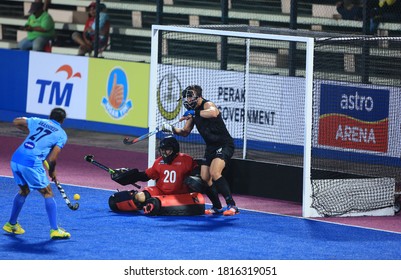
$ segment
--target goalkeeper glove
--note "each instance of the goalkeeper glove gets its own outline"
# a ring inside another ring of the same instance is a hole
[[[122,173],[126,172],[130,170],[129,168],[119,168],[114,170],[116,171],[114,172],[118,173]]]
[[[118,168],[114,170],[115,172],[110,174],[112,180],[114,180],[121,175],[126,172],[130,170],[127,168]]]
[[[139,173],[138,169],[118,168],[120,169],[115,169],[115,172],[111,174],[111,179],[116,182],[122,185],[127,185],[133,183],[135,183],[137,180],[137,174]]]
[[[185,112],[183,116],[184,117],[192,116],[193,118],[195,115],[195,111],[193,110],[189,110]]]

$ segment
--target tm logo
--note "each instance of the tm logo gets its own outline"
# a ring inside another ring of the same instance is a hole
[[[48,101],[48,105],[52,105],[54,101],[55,105],[59,106],[64,104],[67,108],[70,104],[73,88],[74,83],[65,83],[63,88],[59,81],[55,81],[39,79],[35,82],[40,86],[39,98],[38,99],[38,103],[43,103],[47,89],[50,88],[50,95]],[[80,72],[74,73],[72,67],[68,65],[63,65],[57,69],[56,73],[61,72],[67,72],[67,81],[71,78],[81,78]]]

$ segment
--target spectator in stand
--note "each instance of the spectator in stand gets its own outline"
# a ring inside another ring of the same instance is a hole
[[[379,26],[380,22],[400,22],[401,20],[401,0],[380,0],[378,1],[377,1],[376,5],[373,9],[373,10],[370,22],[370,33],[375,35],[377,31]]]
[[[336,5],[337,11],[341,16],[342,19],[349,20],[362,20],[363,18],[363,5],[362,0],[345,0],[343,1],[338,1]]]
[[[44,9],[44,4],[41,2],[33,2],[29,11],[30,16],[29,16],[26,25],[21,29],[27,31],[27,37],[20,41],[18,45],[18,49],[25,50],[44,51],[45,47],[49,42],[50,40],[54,39],[55,33],[55,25],[53,19]]]
[[[42,0],[44,1],[40,0],[36,0],[33,2],[38,2],[42,3],[42,1],[44,5],[43,8],[44,11],[48,11],[49,5],[51,4],[51,0]]]
[[[88,7],[88,18],[85,24],[84,30],[82,34],[78,32],[74,32],[72,35],[72,39],[79,45],[78,55],[83,56],[88,53],[90,54],[94,49],[95,34],[96,26],[96,3],[92,2]],[[109,37],[110,26],[110,22],[108,14],[106,12],[106,6],[102,3],[100,4],[99,21],[99,50],[103,49],[107,46]]]

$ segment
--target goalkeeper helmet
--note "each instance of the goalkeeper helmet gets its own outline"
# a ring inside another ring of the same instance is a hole
[[[196,85],[191,85],[182,91],[182,95],[183,103],[184,107],[188,110],[192,110],[196,108],[199,96],[200,97],[202,97],[202,89],[200,86]]]
[[[166,137],[160,141],[159,150],[164,162],[169,165],[175,158],[178,154],[180,150],[179,144],[175,137],[171,136]]]

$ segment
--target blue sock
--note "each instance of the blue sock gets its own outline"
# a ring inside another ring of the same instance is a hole
[[[49,220],[51,228],[55,230],[59,229],[58,228],[57,223],[57,206],[55,201],[53,197],[47,197],[49,198],[45,198],[45,202],[46,210]]]
[[[23,196],[19,193],[17,193],[14,199],[11,213],[9,223],[14,225],[15,224],[17,223],[17,220],[21,210],[25,202],[26,196]]]

